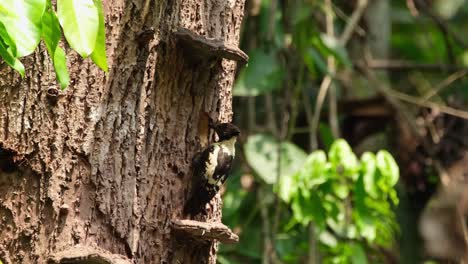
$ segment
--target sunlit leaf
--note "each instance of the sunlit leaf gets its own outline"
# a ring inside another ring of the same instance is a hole
[[[66,38],[71,47],[79,53],[83,58],[88,56],[94,51],[99,28],[99,16],[98,9],[92,0],[57,0],[57,15],[64,32]]]
[[[66,55],[63,49],[59,47],[57,47],[54,55],[53,62],[54,66],[61,88],[64,89],[69,85],[70,79],[66,64]]]
[[[4,44],[3,40],[0,39],[0,55],[6,63],[19,72],[22,77],[24,77],[25,73],[25,69],[23,64],[14,56],[11,53],[8,49],[8,47]]]
[[[361,159],[361,163],[363,182],[365,190],[369,196],[374,197],[372,198],[377,198],[378,194],[378,189],[376,185],[376,180],[375,182],[377,170],[376,165],[376,160],[375,155],[369,152],[365,152],[362,156]]]
[[[300,194],[295,197],[292,203],[292,208],[295,219],[300,223],[306,227],[312,220],[320,230],[324,230],[326,222],[326,211],[319,196],[314,192],[308,192],[308,189],[301,188]]]
[[[62,89],[66,88],[68,86],[70,79],[67,68],[66,63],[66,55],[63,49],[58,46],[58,44],[61,38],[61,30],[59,22],[54,12],[50,5],[44,14],[42,22],[42,36],[46,45],[49,55],[51,58],[56,72],[57,78],[59,82]]]
[[[317,185],[324,183],[327,179],[327,173],[328,167],[327,158],[325,152],[321,150],[319,150],[311,153],[307,158],[307,159],[300,170],[297,173],[298,180],[305,183],[308,188],[312,188]]]
[[[366,255],[364,250],[362,246],[358,244],[354,243],[350,245],[351,253],[352,251],[351,258],[351,263],[354,264],[366,264],[368,263]]]
[[[357,179],[358,160],[348,143],[342,139],[337,139],[332,145],[329,152],[329,159],[333,167],[340,173],[341,169],[345,175],[354,179]]]
[[[334,193],[336,196],[342,199],[344,199],[347,197],[348,197],[350,191],[348,186],[344,183],[336,182],[338,183],[334,183],[332,186]]]
[[[105,25],[103,9],[102,4],[103,6],[102,0],[94,0],[94,3],[98,10],[99,20],[99,25],[95,46],[93,51],[91,54],[91,58],[96,65],[97,65],[103,70],[107,72],[108,71],[108,67],[106,53]]]
[[[390,153],[384,150],[380,150],[376,155],[377,167],[381,173],[383,177],[387,179],[390,186],[390,187],[394,186],[397,182],[399,177],[399,170],[398,166],[396,162]]]
[[[46,5],[46,0],[25,0],[21,1],[17,0],[2,0],[0,3],[0,22],[2,22],[6,29],[9,35],[16,45],[16,57],[22,57],[31,54],[36,48],[39,43],[41,35],[41,21]]]
[[[8,47],[11,52],[12,55],[16,57],[16,45],[15,41],[11,38],[2,22],[0,20],[0,37],[3,41],[6,46]]]

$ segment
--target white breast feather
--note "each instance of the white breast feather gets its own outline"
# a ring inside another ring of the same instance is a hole
[[[232,138],[232,139],[219,142],[212,144],[214,145],[214,149],[212,153],[211,152],[208,158],[208,161],[205,166],[205,176],[207,179],[209,184],[217,185],[221,185],[221,181],[217,180],[214,179],[213,176],[216,168],[218,164],[218,153],[221,151],[228,154],[229,155],[234,157],[235,153],[235,146],[236,138]]]
[[[232,139],[224,141],[218,143],[216,144],[220,144],[220,145],[223,150],[223,152],[227,153],[229,155],[234,157],[235,155],[235,146],[236,138],[232,138]]]
[[[208,162],[205,165],[205,176],[210,184],[214,184],[217,182],[213,179],[213,175],[217,166],[218,161],[217,160],[219,150],[220,152],[220,148],[218,145],[214,145],[214,147],[213,152],[210,153],[208,158]]]

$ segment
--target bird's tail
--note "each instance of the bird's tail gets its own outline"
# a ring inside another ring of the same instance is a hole
[[[212,198],[216,195],[216,191],[208,191],[204,189],[199,189],[199,191],[195,193],[193,193],[189,200],[186,203],[184,207],[184,214],[194,216],[204,211],[206,204],[210,202]]]

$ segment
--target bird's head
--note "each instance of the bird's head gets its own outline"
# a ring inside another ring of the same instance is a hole
[[[239,128],[234,125],[230,123],[219,123],[221,124],[217,124],[214,129],[217,135],[218,135],[219,141],[229,140],[240,135],[240,131]]]

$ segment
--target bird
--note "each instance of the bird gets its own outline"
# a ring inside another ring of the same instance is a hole
[[[184,214],[194,216],[204,211],[205,207],[218,192],[229,176],[235,156],[235,144],[237,139],[240,134],[240,129],[231,123],[219,123],[213,126],[215,133],[217,134],[218,140],[208,146],[200,152],[194,155],[192,162],[193,168],[193,185],[191,195],[184,207]]]

